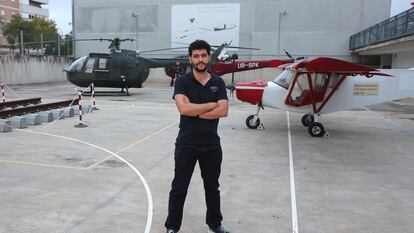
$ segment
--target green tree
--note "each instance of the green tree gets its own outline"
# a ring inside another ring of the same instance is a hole
[[[43,41],[50,41],[45,43],[44,44],[44,45],[46,49],[46,54],[53,54],[57,54],[57,51],[54,53],[55,48],[57,48],[58,44],[57,45],[58,35],[60,38],[60,36],[57,31],[56,23],[52,20],[43,18],[44,17],[34,16],[30,22],[32,25],[32,32],[34,36],[34,38],[33,42],[35,42],[35,46],[31,48],[40,48],[40,39],[42,32],[43,34]]]
[[[68,34],[67,33],[64,37],[63,41],[61,43],[61,54],[64,55],[71,55],[72,53],[72,35]]]
[[[46,19],[42,17],[35,16],[30,20],[23,19],[20,15],[14,15],[9,22],[4,23],[3,29],[3,33],[9,43],[13,46],[20,42],[20,31],[23,31],[23,42],[26,48],[35,48],[40,49],[40,34],[43,33],[43,41],[54,41],[43,44],[47,52],[52,53],[53,49],[57,47],[57,37],[59,36],[57,32],[56,23],[52,20]]]
[[[24,20],[20,15],[14,15],[10,21],[5,23],[5,24],[3,28],[3,34],[6,38],[9,44],[16,47],[16,43],[20,42],[20,31],[29,32],[30,30],[30,26],[28,22],[29,21]],[[23,39],[25,41],[32,40],[29,33],[25,33]]]

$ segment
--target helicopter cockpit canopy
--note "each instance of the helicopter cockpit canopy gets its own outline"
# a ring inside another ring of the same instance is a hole
[[[84,56],[79,58],[71,64],[68,69],[69,72],[80,72],[87,57],[88,56]]]

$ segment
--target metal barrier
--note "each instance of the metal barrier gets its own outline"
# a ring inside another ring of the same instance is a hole
[[[388,19],[373,26],[351,36],[350,41],[349,49],[352,50],[357,49],[362,47],[379,43],[413,34],[414,34],[414,8],[412,8]]]

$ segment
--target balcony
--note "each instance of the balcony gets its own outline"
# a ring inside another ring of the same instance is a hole
[[[414,35],[414,7],[408,10],[390,18],[373,26],[351,36],[350,41],[349,49],[353,50],[367,46],[376,44],[399,38],[404,37],[410,35]]]
[[[30,0],[30,2],[36,2],[42,4],[48,4],[48,0]]]
[[[49,12],[48,9],[41,8],[37,7],[34,7],[29,5],[25,5],[21,4],[20,7],[21,13],[26,13],[30,15],[37,15],[47,17],[49,16]]]

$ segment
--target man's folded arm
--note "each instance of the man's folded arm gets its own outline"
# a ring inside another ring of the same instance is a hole
[[[222,99],[217,101],[217,107],[209,111],[199,114],[199,117],[203,119],[217,119],[222,117],[226,117],[228,114],[228,100],[226,99]]]
[[[176,94],[174,97],[177,107],[181,115],[190,116],[198,116],[215,108],[219,105],[215,102],[211,102],[202,104],[195,104],[190,102],[187,96],[186,96],[182,94]]]

